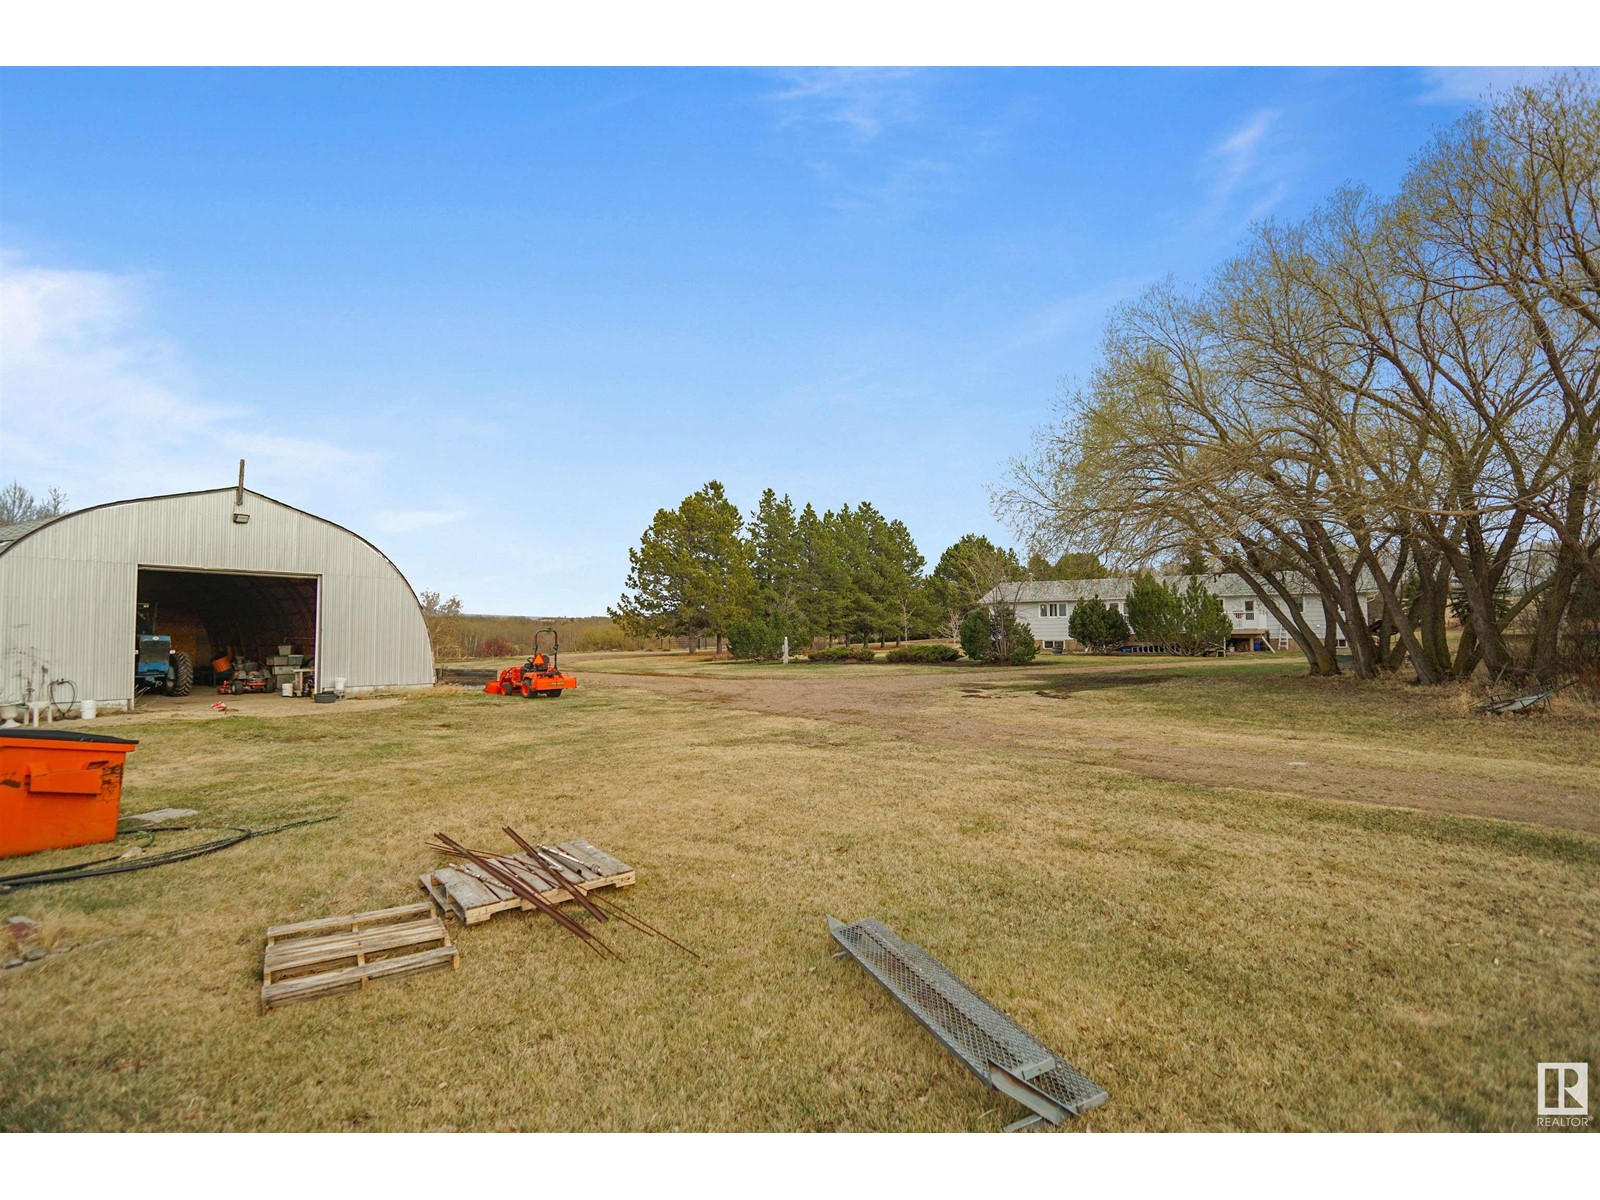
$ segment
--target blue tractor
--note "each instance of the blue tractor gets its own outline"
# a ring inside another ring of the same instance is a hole
[[[186,696],[192,691],[194,674],[192,658],[187,653],[173,651],[170,635],[138,634],[136,643],[135,688],[137,695],[158,692],[174,696]]]

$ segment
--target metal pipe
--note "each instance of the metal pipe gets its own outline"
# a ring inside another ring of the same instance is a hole
[[[595,903],[588,898],[582,887],[582,875],[578,872],[578,881],[570,883],[562,879],[558,872],[553,874],[554,880],[559,884],[587,911],[599,921],[605,922],[611,919]],[[514,841],[537,863],[544,863],[543,859],[533,845],[529,843],[514,830],[508,826],[502,830]]]
[[[452,852],[467,858],[480,868],[501,881],[516,895],[531,902],[534,906],[587,943],[592,942],[602,950],[621,961],[622,956],[590,931],[584,928],[554,906],[545,901],[536,891],[489,859],[466,849],[443,834],[435,833],[435,837]]]

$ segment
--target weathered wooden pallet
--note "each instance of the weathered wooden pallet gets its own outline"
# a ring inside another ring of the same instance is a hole
[[[272,927],[267,930],[261,999],[263,1011],[288,1003],[366,988],[370,981],[459,966],[459,955],[442,921],[434,913],[432,904],[422,903]]]
[[[580,838],[552,846],[563,865],[558,875],[568,887],[552,887],[547,877],[548,869],[519,853],[489,860],[531,887],[547,904],[559,904],[573,899],[569,886],[577,884],[586,894],[601,888],[625,888],[637,882],[635,869]],[[419,879],[421,888],[431,897],[441,914],[453,916],[467,926],[483,922],[503,911],[533,909],[535,904],[516,895],[502,882],[475,865],[468,863],[425,872]]]

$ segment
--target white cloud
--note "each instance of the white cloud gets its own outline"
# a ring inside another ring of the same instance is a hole
[[[1418,99],[1420,103],[1451,105],[1476,103],[1492,93],[1503,91],[1518,85],[1535,83],[1556,73],[1564,68],[1531,66],[1510,67],[1500,66],[1423,67],[1421,72],[1425,89]]]
[[[372,527],[382,534],[404,534],[435,529],[461,520],[463,515],[459,512],[436,510],[383,510],[373,514]]]
[[[997,339],[997,348],[1007,353],[1043,343],[1066,343],[1098,336],[1115,308],[1150,285],[1155,277],[1127,275],[1111,279],[1059,300],[1031,314],[1008,332]]]
[[[274,432],[273,416],[246,406],[222,404],[203,396],[175,344],[148,325],[146,299],[148,280],[136,275],[34,265],[12,252],[0,251],[0,477],[19,480],[36,492],[59,485],[75,507],[129,497],[228,485],[240,457],[249,460],[248,484],[264,492],[290,496],[303,491],[306,479],[330,479],[357,486],[374,475],[379,457],[313,438]]]
[[[1189,225],[1195,233],[1234,235],[1243,225],[1268,217],[1293,195],[1295,180],[1304,165],[1304,155],[1295,144],[1291,124],[1280,109],[1263,107],[1251,113],[1205,149],[1197,165],[1197,181],[1205,188]]]
[[[1279,122],[1280,114],[1274,109],[1262,109],[1254,113],[1246,122],[1220,141],[1210,152],[1208,168],[1213,178],[1213,194],[1221,200],[1231,196],[1256,173],[1263,157],[1263,152]]]
[[[923,73],[909,68],[838,68],[789,69],[780,73],[788,86],[768,97],[778,107],[783,123],[809,120],[844,126],[858,140],[873,140],[889,126],[914,120],[920,115]]]
[[[784,85],[763,97],[776,113],[777,125],[797,144],[799,160],[814,179],[826,203],[837,209],[895,213],[916,209],[960,189],[971,172],[1003,146],[1005,121],[963,119],[959,98],[947,93],[948,78],[929,68],[840,68],[787,69],[776,73]]]

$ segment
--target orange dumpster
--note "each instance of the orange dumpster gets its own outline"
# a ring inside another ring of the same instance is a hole
[[[81,732],[17,728],[0,730],[0,858],[113,840],[116,835],[125,757],[137,746],[137,741]]]

